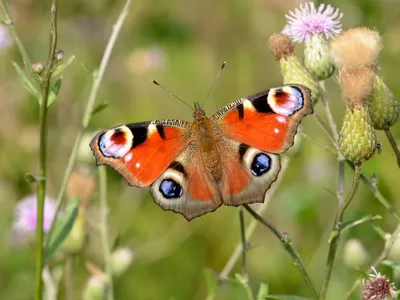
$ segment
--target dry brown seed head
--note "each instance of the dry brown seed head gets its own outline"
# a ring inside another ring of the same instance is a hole
[[[362,105],[369,101],[369,98],[372,92],[374,76],[376,74],[370,68],[364,67],[359,68],[346,68],[341,71],[339,76],[342,90],[344,96],[348,102],[350,108],[360,105]]]
[[[270,38],[268,42],[269,49],[278,61],[282,59],[292,55],[294,51],[294,46],[289,36],[282,34],[275,34],[270,37]]]

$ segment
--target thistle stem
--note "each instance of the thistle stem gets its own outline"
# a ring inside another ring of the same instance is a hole
[[[391,128],[384,130],[387,137],[392,147],[397,159],[397,163],[400,168],[400,151],[399,147],[398,147],[395,139],[390,129]]]
[[[321,286],[320,295],[319,299],[324,300],[326,297],[328,287],[337,250],[341,233],[341,225],[343,218],[344,213],[346,209],[353,199],[358,188],[361,171],[361,167],[358,163],[355,166],[353,183],[350,191],[346,199],[343,203],[339,208],[335,221],[332,233],[334,236],[330,243],[328,255],[323,282]]]
[[[36,236],[36,265],[35,288],[35,296],[36,300],[42,299],[42,272],[44,263],[43,248],[43,239],[44,235],[43,230],[43,221],[45,200],[46,188],[46,164],[47,130],[47,103],[49,94],[52,71],[52,67],[55,60],[55,54],[57,43],[57,9],[55,1],[53,1],[51,8],[50,39],[49,56],[46,66],[42,82],[42,88],[40,114],[40,137],[39,160],[39,176],[43,179],[38,182],[37,189],[37,213]]]
[[[62,183],[57,198],[56,213],[60,211],[63,204],[63,199],[69,178],[72,172],[77,156],[78,150],[84,134],[90,121],[99,89],[111,56],[115,44],[124,22],[131,8],[132,2],[131,0],[127,0],[124,5],[115,24],[114,24],[112,33],[106,47],[97,73],[94,77],[94,79],[85,110],[82,121],[82,124],[76,137],[74,143],[62,181]],[[49,232],[49,241],[54,229],[55,221],[54,219]]]
[[[246,259],[247,243],[245,232],[245,225],[243,208],[241,207],[239,211],[240,226],[240,230],[242,243],[242,268],[241,266],[243,276],[245,277],[245,280],[248,280],[248,275],[246,263]]]
[[[243,206],[256,220],[260,222],[270,230],[280,241],[283,247],[292,257],[295,265],[296,265],[300,272],[312,295],[313,299],[318,299],[318,295],[305,268],[305,267],[299,255],[296,250],[292,247],[291,242],[287,235],[280,233],[280,231],[267,220],[255,212],[248,204],[244,204]]]

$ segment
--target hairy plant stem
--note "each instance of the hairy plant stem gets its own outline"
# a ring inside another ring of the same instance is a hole
[[[337,250],[339,243],[341,232],[341,225],[343,218],[344,213],[349,204],[353,200],[359,185],[361,171],[361,167],[358,163],[356,166],[355,164],[354,176],[352,186],[350,191],[346,199],[343,203],[339,208],[335,221],[332,233],[333,237],[330,242],[328,256],[326,265],[324,278],[321,287],[319,300],[324,300],[326,297],[328,287]]]
[[[384,130],[387,137],[392,147],[397,159],[397,163],[400,168],[400,151],[399,147],[398,147],[395,139],[390,129],[391,128]]]
[[[66,300],[74,300],[74,278],[73,274],[74,268],[74,258],[75,258],[73,254],[68,254],[66,258],[65,267],[65,288]]]
[[[101,240],[103,251],[104,262],[105,272],[108,278],[108,282],[106,292],[106,300],[114,300],[113,283],[113,279],[111,267],[111,260],[110,245],[108,237],[108,216],[107,193],[107,179],[105,166],[99,166],[99,187],[100,209],[101,218],[100,225],[100,230]]]
[[[43,290],[42,289],[42,272],[44,263],[43,246],[44,235],[43,228],[43,221],[45,200],[46,188],[46,165],[47,131],[47,111],[48,113],[47,105],[50,87],[52,72],[52,67],[55,61],[55,54],[57,43],[57,10],[56,1],[53,1],[51,8],[50,39],[49,56],[43,76],[41,81],[42,89],[40,105],[40,136],[39,159],[39,175],[42,179],[38,182],[37,189],[37,213],[36,236],[36,265],[35,288],[35,296],[36,300],[42,299]]]
[[[86,106],[81,125],[76,137],[74,143],[64,174],[59,192],[57,196],[57,203],[56,210],[57,214],[61,210],[63,203],[63,199],[69,178],[71,174],[76,161],[79,147],[83,136],[89,124],[91,118],[98,92],[112,53],[115,44],[124,22],[131,8],[132,2],[131,0],[127,0],[124,5],[115,24],[114,24],[112,33],[106,47],[98,70],[93,76],[94,80],[92,86]],[[49,241],[54,229],[55,221],[53,220],[49,233]]]
[[[299,270],[302,276],[312,295],[313,299],[318,299],[318,295],[305,268],[305,267],[299,255],[296,250],[292,247],[291,242],[287,235],[288,234],[283,234],[274,226],[267,220],[260,215],[255,212],[248,204],[244,204],[243,206],[256,220],[260,222],[270,230],[280,241],[283,247],[292,257],[295,264]]]

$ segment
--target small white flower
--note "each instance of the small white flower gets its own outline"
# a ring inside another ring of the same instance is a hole
[[[311,35],[316,34],[323,34],[327,40],[328,39],[333,37],[342,31],[341,23],[340,22],[343,15],[339,10],[334,8],[330,5],[321,4],[317,9],[313,2],[309,2],[300,5],[300,9],[296,8],[294,12],[290,10],[289,14],[285,15],[288,23],[284,28],[283,33],[291,37],[294,42],[309,42]]]

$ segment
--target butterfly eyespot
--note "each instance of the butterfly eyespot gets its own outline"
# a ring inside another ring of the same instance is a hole
[[[127,154],[132,147],[133,139],[133,135],[131,131],[126,126],[122,126],[117,128],[109,130],[100,136],[98,142],[100,151],[104,156],[109,157],[118,158],[122,157]]]
[[[280,88],[272,89],[268,96],[268,103],[274,112],[281,115],[287,116],[291,115],[302,108],[304,104],[303,103],[303,96],[300,90],[294,87],[287,86]]]
[[[261,176],[263,175],[270,170],[271,166],[271,158],[267,155],[263,153],[261,153],[255,156],[251,165],[251,171],[254,176]]]
[[[159,187],[159,191],[165,198],[170,199],[182,197],[183,191],[182,187],[178,183],[171,179],[164,179],[161,183]]]

